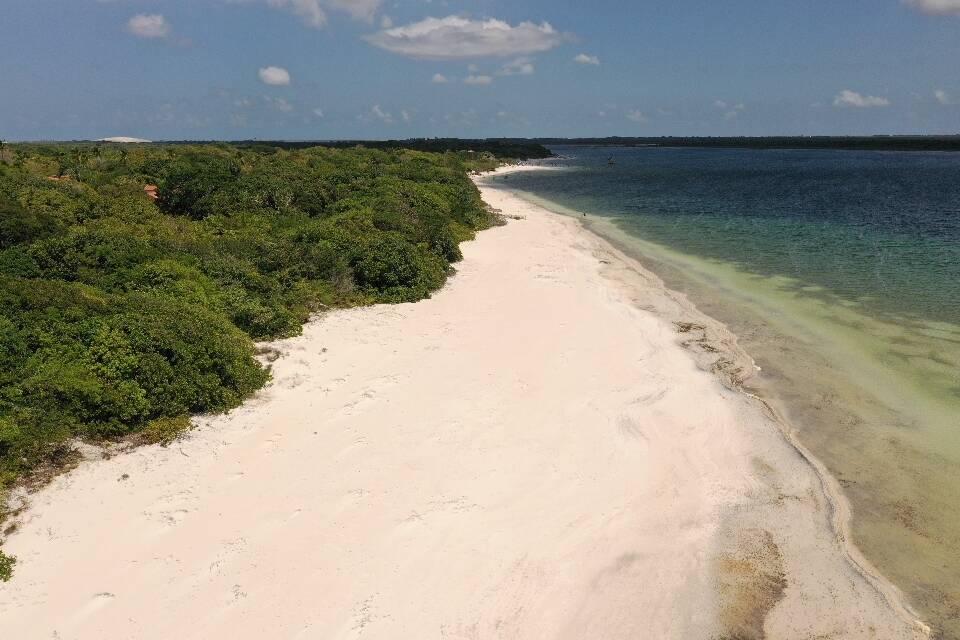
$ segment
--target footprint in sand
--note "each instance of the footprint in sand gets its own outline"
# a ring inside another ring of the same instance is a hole
[[[197,501],[196,497],[189,491],[184,491],[165,496],[143,512],[144,516],[162,526],[154,533],[162,533],[180,524],[189,514],[193,509]]]
[[[105,607],[115,598],[115,594],[108,592],[101,592],[93,595],[91,599],[84,605],[72,616],[72,620],[75,622],[86,618]]]
[[[624,413],[618,418],[617,423],[618,429],[621,435],[628,439],[635,440],[639,440],[648,443],[649,439],[644,433],[641,425],[632,417]]]
[[[633,405],[649,406],[657,402],[663,398],[668,391],[668,388],[664,387],[659,389],[651,391],[635,398],[631,403]]]
[[[352,400],[341,407],[340,414],[346,416],[350,416],[354,415],[362,410],[364,406],[376,399],[376,393],[371,389],[367,388],[362,391],[359,397]]]
[[[278,380],[277,385],[282,388],[289,389],[293,389],[303,384],[307,380],[306,376],[299,374],[294,374]]]

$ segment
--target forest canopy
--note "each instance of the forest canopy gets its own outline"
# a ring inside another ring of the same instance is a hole
[[[263,385],[270,375],[256,357],[254,341],[295,335],[312,312],[331,307],[415,301],[440,288],[460,255],[459,243],[494,223],[467,171],[497,165],[492,153],[465,150],[431,153],[399,148],[284,148],[268,145],[200,145],[32,144],[0,148],[0,491],[40,470],[62,467],[74,456],[72,442],[134,437],[146,441],[167,441],[189,423],[189,414],[223,411],[235,406]]]

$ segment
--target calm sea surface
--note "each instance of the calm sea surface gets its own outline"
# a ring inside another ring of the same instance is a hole
[[[553,169],[496,177],[528,198],[562,213],[587,216],[588,225],[634,255],[676,289],[685,292],[705,312],[729,324],[763,372],[750,386],[785,413],[803,441],[839,479],[853,505],[855,541],[872,562],[904,591],[915,608],[948,637],[960,637],[960,153],[554,147],[561,158],[544,163]]]

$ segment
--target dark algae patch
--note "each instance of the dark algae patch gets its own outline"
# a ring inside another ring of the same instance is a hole
[[[723,631],[718,640],[761,640],[766,637],[764,623],[767,615],[783,597],[787,584],[781,554],[770,532],[757,530],[744,532],[740,549],[734,553],[724,553],[716,560],[718,588],[721,604],[719,618]]]

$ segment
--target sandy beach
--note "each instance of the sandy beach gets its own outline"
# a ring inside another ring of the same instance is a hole
[[[298,338],[274,342],[273,383],[228,415],[197,418],[197,428],[167,448],[153,446],[85,463],[33,495],[3,549],[19,558],[13,581],[0,585],[0,636],[19,639],[188,638],[449,639],[526,638],[922,638],[928,635],[894,590],[846,541],[846,501],[766,406],[735,388],[754,366],[730,334],[634,262],[569,218],[552,213],[481,181],[482,197],[508,220],[461,247],[465,257],[446,287],[424,302],[336,311],[316,317]]]

